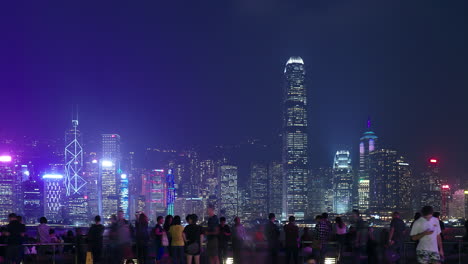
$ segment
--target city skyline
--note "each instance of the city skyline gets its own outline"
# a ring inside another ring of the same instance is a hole
[[[284,62],[292,55],[300,55],[306,63],[310,125],[309,133],[311,166],[326,166],[340,145],[355,147],[354,141],[362,132],[367,116],[373,117],[375,130],[388,146],[405,152],[413,165],[420,154],[439,157],[453,179],[468,175],[468,166],[461,157],[467,143],[468,126],[464,120],[467,112],[463,100],[466,96],[467,51],[463,23],[463,6],[458,3],[430,3],[419,1],[407,3],[403,9],[396,3],[376,3],[372,1],[341,3],[314,1],[314,3],[271,3],[266,11],[258,5],[233,5],[223,3],[214,8],[206,3],[197,5],[197,12],[190,12],[188,8],[169,4],[115,5],[109,6],[102,3],[61,3],[53,10],[37,3],[11,9],[8,15],[2,17],[8,26],[0,49],[3,60],[0,78],[5,100],[1,122],[0,136],[21,135],[62,138],[62,127],[68,126],[73,106],[79,105],[81,128],[84,137],[97,137],[103,133],[119,133],[129,146],[136,149],[149,145],[232,144],[251,138],[270,139],[281,132],[281,80]],[[161,13],[161,9],[176,10],[177,23],[173,23],[173,12]]]

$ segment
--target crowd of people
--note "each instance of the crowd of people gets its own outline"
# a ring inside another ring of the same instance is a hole
[[[28,237],[21,216],[9,214],[9,224],[1,229],[0,244],[8,245],[0,248],[0,263],[20,264],[23,259],[28,259],[35,263],[49,263],[52,256],[59,253],[74,255],[79,263],[85,263],[87,256],[92,258],[94,263],[134,263],[132,259],[137,259],[140,264],[150,263],[199,264],[202,251],[210,264],[225,264],[228,256],[228,246],[231,242],[234,263],[251,263],[244,253],[247,240],[247,233],[239,217],[235,217],[231,226],[227,225],[227,218],[216,216],[214,207],[208,206],[207,211],[208,218],[204,227],[198,224],[198,216],[194,214],[187,215],[185,219],[186,225],[182,225],[181,216],[157,216],[155,227],[149,228],[149,218],[142,212],[136,212],[134,223],[125,219],[123,210],[110,217],[110,225],[104,227],[99,216],[94,217],[94,222],[85,235],[80,228],[70,230],[61,236],[56,235],[54,229],[48,226],[46,217],[40,217],[35,239]],[[388,232],[380,236],[379,241],[374,237],[374,230],[361,216],[359,210],[353,210],[349,225],[345,223],[341,217],[336,217],[333,225],[327,213],[315,216],[315,228],[304,227],[301,233],[294,216],[290,216],[286,225],[281,227],[271,212],[265,225],[260,225],[253,238],[257,245],[256,249],[267,253],[266,263],[279,263],[279,251],[285,250],[285,263],[300,263],[300,256],[308,264],[323,263],[329,252],[330,241],[336,241],[338,246],[338,261],[342,261],[345,251],[352,259],[352,263],[399,263],[402,256],[402,249],[408,233],[411,240],[417,243],[416,256],[419,263],[440,263],[445,259],[442,244],[444,227],[439,214],[429,206],[425,206],[415,217],[409,230],[397,211],[393,213]],[[265,247],[258,246],[265,241]],[[206,247],[201,246],[206,240]],[[108,240],[105,244],[104,237]]]

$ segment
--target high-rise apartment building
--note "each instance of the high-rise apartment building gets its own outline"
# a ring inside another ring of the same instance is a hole
[[[352,168],[350,153],[348,150],[340,150],[336,152],[333,165],[333,188],[334,192],[333,207],[333,211],[338,214],[342,214],[349,213],[352,209],[352,195],[354,178]]]
[[[120,180],[117,178],[119,177],[121,156],[120,149],[120,136],[116,134],[102,134],[102,157],[100,161],[100,176],[99,189],[101,202],[99,203],[100,207],[100,215],[107,220],[113,214],[117,214],[119,203],[119,186]]]
[[[282,214],[283,202],[283,167],[282,163],[274,161],[269,164],[268,173],[268,212],[275,213],[279,218]]]
[[[308,158],[307,110],[307,96],[305,82],[305,69],[303,60],[299,57],[291,57],[287,62],[284,70],[285,84],[283,103],[283,148],[284,192],[283,200],[285,198],[283,213],[284,218],[290,215],[295,215],[297,219],[303,219],[308,209],[307,194],[307,186],[309,173]]]
[[[229,220],[238,215],[238,170],[237,166],[224,165],[219,167],[220,183],[220,214],[225,216]]]
[[[256,217],[261,218],[266,218],[268,215],[268,169],[267,165],[263,163],[258,162],[251,164],[250,178],[249,185],[251,189],[250,194],[251,192],[251,204],[255,209],[255,213]]]
[[[378,137],[376,135],[371,129],[371,123],[369,119],[367,122],[367,130],[360,139],[359,152],[359,167],[357,183],[358,199],[357,206],[358,204],[358,209],[362,212],[366,212],[369,208],[369,195],[370,181],[369,177],[370,167],[370,162],[369,155],[376,149]]]

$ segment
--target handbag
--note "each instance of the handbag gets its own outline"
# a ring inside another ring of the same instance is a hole
[[[162,239],[162,246],[167,247],[169,246],[169,240],[166,232],[163,232]]]
[[[386,258],[389,262],[395,262],[399,260],[400,259],[400,255],[392,248],[391,247],[387,247],[385,250],[385,254]]]

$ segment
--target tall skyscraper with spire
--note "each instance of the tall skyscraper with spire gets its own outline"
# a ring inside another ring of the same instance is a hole
[[[303,60],[299,57],[290,57],[286,64],[284,72],[285,82],[283,105],[283,168],[284,172],[283,189],[283,219],[290,215],[294,215],[299,219],[303,219],[307,211],[307,185],[309,172],[308,161],[308,146],[307,123],[307,96],[305,82],[305,69]]]
[[[370,180],[369,176],[370,170],[370,153],[376,149],[378,137],[376,135],[371,129],[371,122],[369,117],[367,124],[367,131],[363,133],[362,137],[360,138],[359,153],[359,166],[357,188],[358,186],[358,207],[360,211],[365,212],[369,210]]]
[[[83,176],[83,150],[81,140],[81,134],[78,128],[79,123],[78,120],[78,116],[72,120],[72,128],[67,131],[65,135],[65,141],[66,145],[65,150],[65,174],[64,181],[66,193],[66,211],[68,216],[68,220],[73,224],[84,224],[88,222],[88,218],[87,211],[88,209],[86,188],[87,182]]]

